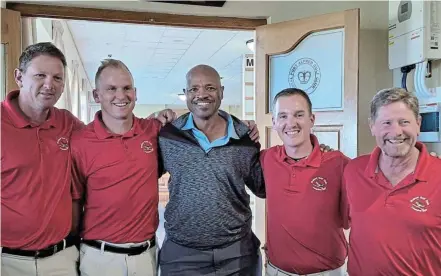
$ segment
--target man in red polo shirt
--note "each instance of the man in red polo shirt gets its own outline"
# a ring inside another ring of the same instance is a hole
[[[348,271],[351,276],[409,275],[440,276],[441,270],[441,161],[428,153],[425,145],[416,141],[420,131],[421,120],[418,100],[415,95],[401,88],[380,90],[371,103],[370,125],[371,131],[378,145],[370,155],[361,156],[349,162],[343,175],[348,197],[351,228],[349,243]]]
[[[128,68],[119,60],[110,59],[103,61],[96,74],[95,79],[96,89],[92,92],[96,102],[101,104],[101,111],[97,112],[94,120],[82,130],[73,134],[72,141],[72,155],[74,166],[74,178],[77,189],[84,192],[85,196],[83,230],[81,234],[83,241],[80,252],[80,274],[93,276],[98,275],[156,275],[156,259],[155,234],[158,224],[158,164],[157,139],[161,124],[158,120],[137,118],[133,114],[136,98],[136,89],[133,83],[133,78]]]
[[[339,151],[323,152],[315,135],[310,134],[315,120],[310,99],[306,93],[300,89],[290,88],[284,90],[277,94],[274,100],[273,115],[273,126],[283,142],[283,146],[275,146],[262,152],[261,161],[265,180],[267,204],[267,249],[268,263],[266,271],[266,276],[287,275],[320,275],[335,276],[345,275],[344,265],[347,254],[347,244],[343,230],[348,228],[347,222],[342,215],[342,211],[346,209],[346,203],[342,188],[342,181],[343,171],[349,159]]]
[[[7,275],[68,275],[77,275],[76,268],[78,257],[78,251],[74,245],[75,238],[69,235],[72,225],[72,200],[77,198],[78,194],[71,190],[71,176],[70,140],[72,130],[81,128],[83,124],[68,111],[55,108],[54,105],[60,97],[64,87],[66,61],[62,52],[50,43],[39,43],[27,47],[19,59],[19,68],[14,71],[16,82],[20,90],[10,92],[5,101],[1,103],[1,129],[2,133],[1,150],[1,227],[2,264],[1,275]]]

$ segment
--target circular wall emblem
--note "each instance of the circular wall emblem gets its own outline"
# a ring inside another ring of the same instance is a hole
[[[69,143],[67,139],[63,137],[61,137],[57,140],[57,144],[61,150],[68,150],[69,148]]]
[[[291,68],[289,72],[288,81],[291,87],[301,89],[308,94],[312,94],[316,90],[320,83],[321,78],[321,74],[319,65],[312,59],[308,58],[301,58],[294,63]]]
[[[141,148],[145,153],[149,153],[153,152],[153,147],[151,143],[152,142],[147,141],[143,141],[141,144]]]

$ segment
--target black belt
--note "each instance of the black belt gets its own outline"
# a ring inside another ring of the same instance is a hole
[[[107,251],[120,254],[134,255],[138,255],[155,246],[156,242],[155,241],[155,237],[152,238],[152,239],[146,242],[146,244],[142,245],[125,248],[126,247],[119,247],[111,245],[107,243],[104,244],[104,251]],[[85,244],[100,250],[103,242],[95,240],[83,240],[82,242]]]
[[[73,236],[69,236],[64,239],[56,244],[52,245],[40,250],[26,250],[18,249],[3,247],[2,249],[2,253],[4,253],[14,255],[30,257],[39,258],[43,258],[51,256],[67,248],[72,246],[79,241],[78,237]]]

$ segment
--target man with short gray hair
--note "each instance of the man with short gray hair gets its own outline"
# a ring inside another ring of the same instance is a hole
[[[55,108],[55,104],[63,92],[65,81],[66,58],[62,52],[51,43],[46,42],[31,45],[24,50],[19,59],[19,66],[14,72],[15,80],[20,90],[8,92],[6,100],[1,103],[1,130],[2,134],[1,153],[1,235],[2,254],[1,259],[1,275],[20,275],[25,276],[46,275],[77,276],[78,251],[74,245],[77,239],[69,233],[76,226],[72,224],[72,206],[77,198],[76,191],[71,190],[70,163],[70,139],[72,131],[83,127],[83,123],[66,110]]]
[[[348,270],[350,276],[387,275],[441,275],[441,186],[441,161],[429,154],[424,144],[417,141],[420,130],[421,120],[418,100],[415,95],[401,88],[392,88],[379,91],[371,101],[371,115],[369,121],[371,131],[376,140],[377,146],[371,154],[358,157],[348,163],[344,173],[344,178],[349,206],[349,217],[351,225]]]

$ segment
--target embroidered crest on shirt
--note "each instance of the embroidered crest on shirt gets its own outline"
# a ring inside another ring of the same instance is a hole
[[[427,198],[420,196],[416,197],[415,197],[410,200],[411,205],[411,209],[418,212],[425,212],[429,209],[427,209],[430,204],[429,200]]]
[[[149,153],[153,152],[153,146],[151,142],[147,141],[143,141],[141,144],[141,148],[145,153]]]
[[[57,140],[57,144],[61,150],[68,150],[69,148],[69,142],[67,138],[61,137]]]
[[[316,177],[311,180],[312,187],[313,189],[319,191],[325,191],[327,188],[327,180],[325,178],[321,177]]]

